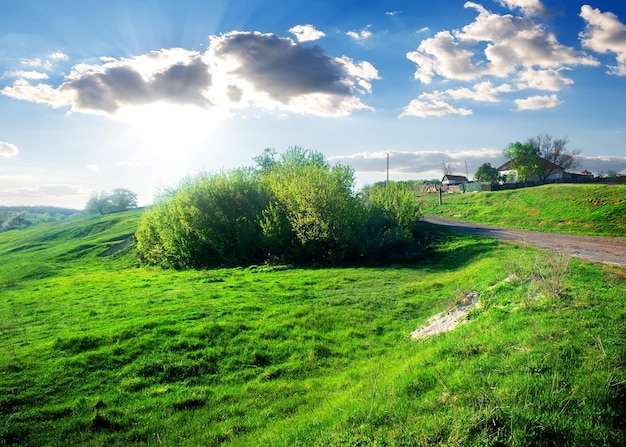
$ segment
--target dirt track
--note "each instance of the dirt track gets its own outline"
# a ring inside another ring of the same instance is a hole
[[[431,216],[424,216],[423,220],[433,224],[446,226],[467,233],[510,241],[527,243],[553,251],[565,252],[571,256],[590,261],[626,267],[626,238],[585,236],[551,233],[503,228],[463,222]]]

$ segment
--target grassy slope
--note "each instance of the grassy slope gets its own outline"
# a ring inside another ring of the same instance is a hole
[[[486,239],[463,237],[424,225],[437,247],[430,257],[412,266],[380,268],[311,270],[264,267],[197,272],[181,272],[136,268],[132,247],[108,257],[97,256],[133,233],[140,211],[98,218],[85,218],[0,234],[0,420],[0,445],[156,445],[458,445],[619,445],[625,442],[625,308],[626,275],[623,269],[607,268],[572,260],[569,266],[560,258]],[[418,342],[409,341],[409,333],[430,316],[459,301],[469,290],[481,291],[481,307],[472,312],[470,322],[452,332]],[[515,271],[518,281],[500,282]]]
[[[465,194],[444,194],[443,205],[439,207],[437,194],[424,196],[425,210],[426,214],[452,218],[472,222],[499,225],[515,228],[564,233],[626,237],[626,185],[564,185],[551,185],[507,191],[488,192]]]

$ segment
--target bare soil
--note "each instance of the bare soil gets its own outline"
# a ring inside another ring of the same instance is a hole
[[[588,261],[626,267],[626,238],[591,236],[584,236],[503,228],[459,221],[431,216],[424,216],[423,220],[431,224],[442,225],[462,232],[514,242],[526,243]]]

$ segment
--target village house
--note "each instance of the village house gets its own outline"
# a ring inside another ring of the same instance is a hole
[[[464,183],[468,183],[468,179],[464,176],[458,175],[452,175],[446,174],[445,176],[444,174],[442,181],[441,180],[442,185],[450,186],[455,185],[459,185]]]
[[[556,182],[561,181],[566,178],[567,174],[565,169],[545,159],[540,157],[539,160],[542,170],[541,174],[530,177],[526,180],[529,182]],[[499,177],[507,179],[507,182],[514,182],[518,181],[517,176],[517,172],[511,168],[511,159],[497,168]]]

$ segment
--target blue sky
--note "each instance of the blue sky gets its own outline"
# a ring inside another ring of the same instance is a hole
[[[568,149],[581,151],[580,168],[597,173],[626,172],[626,9],[623,1],[518,0],[442,1],[403,0],[371,1],[319,0],[315,2],[259,0],[168,1],[114,0],[105,2],[24,0],[4,5],[0,29],[0,205],[51,205],[82,208],[92,192],[120,187],[136,191],[141,205],[150,204],[155,194],[198,172],[253,165],[252,158],[270,146],[280,153],[292,145],[323,152],[329,161],[347,163],[355,169],[359,186],[385,179],[388,153],[391,180],[441,178],[444,163],[455,173],[472,175],[485,161],[495,166],[503,162],[502,151],[509,143],[545,133],[569,140]]]

